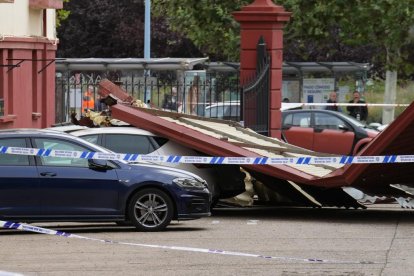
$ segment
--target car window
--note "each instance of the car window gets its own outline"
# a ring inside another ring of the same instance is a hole
[[[158,146],[159,149],[161,147],[169,141],[167,138],[154,136],[153,138],[156,143]]]
[[[296,113],[292,114],[292,126],[303,127],[310,127],[311,125],[311,113],[309,112],[298,112],[300,113]]]
[[[207,109],[206,110],[206,115],[207,117],[218,118],[223,118],[224,114],[224,106],[214,106]]]
[[[235,117],[239,116],[240,110],[240,106],[235,104],[234,105],[230,105],[226,106],[225,107],[224,115],[228,117]]]
[[[28,166],[29,164],[29,156],[22,155],[0,154],[0,165],[21,166]],[[0,146],[13,147],[19,147],[26,148],[26,142],[24,138],[11,138],[7,139],[0,139]]]
[[[283,119],[282,125],[284,126],[282,127],[288,127],[292,126],[293,119],[293,115],[291,114],[287,114]]]
[[[98,139],[99,135],[97,134],[91,134],[93,135],[89,135],[81,136],[81,138],[89,142],[94,144],[98,144]]]
[[[148,154],[156,150],[150,141],[147,136],[140,135],[118,134],[105,134],[105,147],[117,153],[129,153]]]
[[[34,138],[35,145],[37,148],[55,150],[80,151],[89,151],[89,149],[80,146],[71,142],[63,140],[51,138]],[[40,159],[41,165],[46,166],[59,166],[82,167],[88,167],[88,163],[87,159],[72,158],[64,157],[50,157],[42,156],[38,158]]]
[[[317,112],[316,114],[315,112],[315,126],[316,128],[325,129],[329,129],[340,130],[339,125],[346,126],[348,125],[341,119],[335,116],[330,114],[322,113]]]

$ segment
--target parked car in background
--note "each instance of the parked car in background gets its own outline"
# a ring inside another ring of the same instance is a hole
[[[199,156],[201,153],[163,137],[158,136],[150,132],[134,127],[113,127],[87,128],[80,126],[76,126],[80,129],[68,126],[63,126],[59,127],[54,127],[55,130],[68,131],[73,135],[81,138],[87,141],[104,147],[114,152],[121,153],[145,154],[158,155]],[[240,171],[240,167],[235,165],[229,165],[223,166],[219,165],[197,164],[169,163],[164,163],[163,165],[186,170],[198,175],[207,181],[211,194],[212,192],[214,202],[220,199],[229,198],[237,195],[245,191],[245,184],[244,182],[245,174]]]
[[[202,116],[209,118],[223,119],[226,120],[240,121],[240,101],[226,101],[224,102],[218,102],[207,106]],[[302,107],[302,103],[289,103],[281,102],[281,111],[292,109],[296,109]]]
[[[240,121],[240,101],[227,101],[223,102],[219,102],[209,105],[205,108],[204,117],[213,118],[215,118],[227,120]]]
[[[210,215],[211,196],[205,180],[189,172],[168,167],[141,163],[132,165],[122,161],[117,161],[48,156],[47,151],[41,156],[0,154],[0,219],[14,221],[111,221],[119,223],[131,223],[140,231],[159,231],[167,227],[172,219],[182,220],[199,218]],[[0,146],[88,152],[111,152],[106,149],[65,133],[49,130],[17,129],[0,131]]]
[[[379,132],[377,130],[369,128],[368,126],[352,117],[339,112],[324,110],[316,110],[286,110],[282,112],[282,134],[286,142],[300,147],[319,152],[346,155],[354,155],[370,142]]]

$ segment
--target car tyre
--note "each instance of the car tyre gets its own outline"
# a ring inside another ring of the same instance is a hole
[[[128,211],[130,222],[139,230],[149,232],[160,231],[166,228],[172,219],[174,210],[173,204],[171,198],[164,192],[156,188],[148,188],[137,192],[132,198],[129,204]]]

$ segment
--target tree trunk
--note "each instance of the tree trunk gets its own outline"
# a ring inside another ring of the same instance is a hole
[[[387,104],[395,104],[396,99],[397,77],[397,71],[393,71],[387,70],[386,73],[385,91],[384,96],[384,103]],[[384,107],[383,110],[382,118],[382,122],[383,124],[387,124],[391,123],[394,119],[395,107]]]

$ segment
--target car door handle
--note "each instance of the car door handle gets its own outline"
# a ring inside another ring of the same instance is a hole
[[[50,172],[41,172],[40,175],[43,176],[48,176],[53,177],[57,175],[56,173]]]

